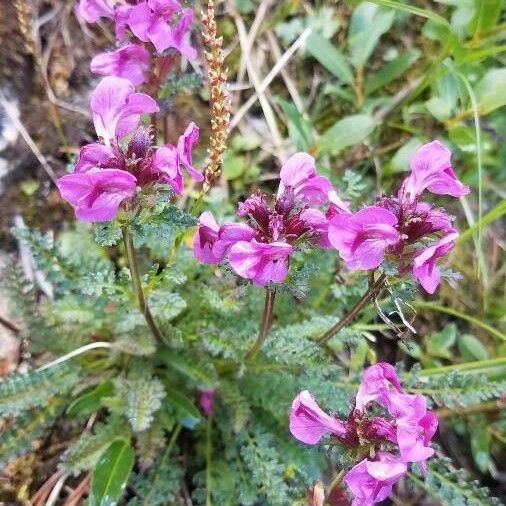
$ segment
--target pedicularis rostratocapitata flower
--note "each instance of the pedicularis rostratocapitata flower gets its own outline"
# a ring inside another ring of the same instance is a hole
[[[421,147],[412,157],[410,175],[405,179],[397,196],[383,196],[373,205],[352,213],[347,203],[342,202],[326,177],[317,175],[313,157],[300,152],[286,162],[280,173],[280,185],[273,207],[268,207],[266,195],[255,193],[239,206],[237,215],[247,218],[248,225],[230,224],[218,225],[211,214],[207,212],[202,215],[194,243],[195,257],[205,263],[220,263],[227,257],[232,268],[237,274],[260,285],[283,281],[288,273],[290,257],[301,244],[324,247],[334,246],[350,269],[375,270],[387,258],[394,261],[401,276],[410,270],[427,292],[434,293],[441,279],[435,262],[453,248],[457,234],[451,219],[445,211],[420,200],[423,191],[460,197],[470,190],[457,179],[450,163],[451,152],[437,140]]]
[[[437,428],[437,418],[432,412],[427,411],[426,400],[422,395],[406,393],[400,383],[394,368],[386,363],[379,363],[366,369],[349,416],[343,420],[325,413],[318,405],[307,390],[302,392],[294,399],[290,415],[290,431],[295,438],[304,443],[312,445],[319,443],[322,438],[329,436],[332,443],[340,444],[354,454],[360,461],[345,474],[344,480],[353,496],[353,506],[367,506],[383,500],[390,494],[393,484],[405,474],[409,463],[417,462],[422,469],[426,469],[426,460],[434,454],[434,450],[428,446]]]

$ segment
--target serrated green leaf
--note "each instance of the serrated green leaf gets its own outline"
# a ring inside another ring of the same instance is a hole
[[[115,506],[123,494],[127,482],[134,465],[135,459],[135,455],[134,451],[127,440],[119,440],[114,442],[103,452],[93,470],[90,493],[88,500],[89,506]]]

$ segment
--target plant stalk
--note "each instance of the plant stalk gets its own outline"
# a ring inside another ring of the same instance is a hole
[[[269,330],[272,323],[274,303],[275,299],[275,292],[268,289],[266,289],[265,301],[259,333],[257,339],[247,354],[245,359],[253,359],[257,354],[263,345],[266,339]]]
[[[140,278],[140,275],[135,255],[135,251],[131,234],[128,231],[126,227],[123,227],[122,232],[128,264],[132,280],[132,286],[137,298],[138,306],[145,319],[148,326],[155,337],[160,343],[164,342],[163,336],[157,326],[152,315],[145,297]]]
[[[371,284],[365,293],[357,302],[345,316],[344,316],[332,327],[319,338],[317,339],[316,343],[321,346],[340,331],[344,327],[353,320],[372,299],[378,295],[383,286],[386,276],[385,274],[381,274],[377,280]]]

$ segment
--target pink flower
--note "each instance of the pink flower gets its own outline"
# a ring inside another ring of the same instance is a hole
[[[141,2],[131,8],[128,19],[128,24],[134,35],[143,42],[152,42],[159,54],[163,53],[167,48],[171,47],[176,49],[189,58],[196,58],[196,50],[186,43],[184,39],[191,26],[193,15],[192,9],[184,9],[180,19],[175,26],[171,26],[170,23],[174,15],[182,10],[179,2],[175,0],[149,0]]]
[[[401,456],[402,462],[423,462],[435,453],[428,445],[437,427],[437,418],[431,413],[427,411],[426,398],[421,395],[406,394],[401,385],[394,368],[388,363],[379,363],[370,367],[364,372],[362,381],[356,396],[356,409],[363,413],[371,402],[375,402],[386,408],[395,421],[395,438],[393,442],[397,442]]]
[[[97,55],[92,59],[90,67],[92,72],[107,76],[115,76],[127,79],[135,86],[140,85],[145,82],[146,74],[149,70],[150,56],[149,52],[142,46],[134,44],[129,44],[115,51],[101,53]]]
[[[197,142],[199,135],[199,129],[192,121],[188,126],[183,135],[179,137],[177,147],[168,144],[164,146],[157,148],[153,156],[152,163],[152,170],[159,173],[164,180],[171,185],[177,194],[182,194],[183,190],[183,174],[180,166],[185,167],[191,177],[195,180],[199,182],[203,180],[203,175],[192,166],[192,151],[193,145]]]
[[[92,169],[86,172],[70,174],[59,178],[58,187],[63,198],[69,202],[75,209],[76,217],[84,221],[107,221],[114,218],[122,201],[133,196],[136,190],[136,178],[126,171],[114,169]]]
[[[300,441],[307,444],[317,444],[323,436],[330,434],[343,437],[346,432],[345,424],[340,420],[330,416],[320,408],[309,391],[304,390],[294,399],[290,414],[290,431],[293,436]]]
[[[135,93],[133,84],[128,80],[117,77],[105,77],[98,85],[92,94],[90,103],[93,120],[97,135],[103,139],[106,145],[110,145],[112,141],[125,136],[133,131],[138,125],[141,114],[153,113],[159,110],[154,99],[145,94]]]
[[[210,390],[205,390],[201,392],[200,401],[200,406],[204,414],[208,417],[212,415],[213,411],[214,400],[215,394],[215,390],[214,389]]]
[[[358,447],[369,449],[371,455],[377,455],[374,459],[365,459],[357,463],[345,476],[344,480],[354,496],[353,505],[370,505],[383,500],[390,494],[393,484],[406,472],[408,462],[418,462],[422,469],[426,469],[426,460],[434,454],[434,450],[428,446],[437,428],[437,417],[432,413],[427,411],[427,401],[422,395],[406,393],[402,387],[393,366],[386,363],[379,363],[366,369],[355,399],[355,405],[346,420],[342,421],[330,416],[320,409],[308,391],[303,391],[295,398],[290,415],[290,431],[295,438],[307,444],[317,444],[324,435],[331,434],[345,447]],[[372,406],[373,402],[384,408],[384,414]],[[391,453],[384,452],[385,443]]]
[[[209,264],[217,264],[223,261],[231,246],[237,242],[243,240],[247,241],[252,239],[256,232],[247,225],[232,223],[219,227],[214,217],[211,212],[207,211],[202,213],[199,219],[199,224],[194,239],[194,255],[199,261]]]
[[[388,363],[382,362],[369,367],[364,371],[361,383],[356,396],[356,409],[360,411],[364,411],[368,404],[372,402],[376,402],[385,407],[388,407],[392,389],[403,394],[404,391],[399,381],[394,367]]]
[[[438,141],[434,141],[420,147],[413,156],[410,163],[411,171],[410,175],[405,179],[400,190],[399,195],[401,199],[413,203],[427,189],[434,194],[443,195],[450,195],[456,197],[460,197],[469,193],[470,189],[458,180],[451,165],[451,151]]]
[[[211,212],[207,211],[200,214],[197,231],[194,237],[193,247],[194,255],[199,261],[208,264],[218,264],[222,259],[213,253],[213,247],[218,240],[219,230],[220,228]]]
[[[282,282],[287,275],[289,258],[293,251],[293,247],[289,244],[282,242],[263,243],[253,240],[249,242],[245,241],[239,241],[232,246],[229,253],[229,261],[232,268],[238,275],[244,278],[252,280],[255,284],[263,286],[270,282]]]
[[[107,167],[110,168],[120,168],[115,166],[116,164],[116,154],[112,147],[97,143],[93,143],[84,146],[80,149],[78,159],[74,170],[76,173],[85,172],[93,168]]]
[[[442,238],[436,243],[425,249],[414,258],[413,267],[413,275],[420,283],[425,290],[430,294],[434,293],[438,286],[440,281],[440,274],[436,264],[437,260],[447,254],[455,245],[455,241],[459,233],[452,232]]]
[[[316,243],[323,248],[330,248],[331,244],[328,238],[329,221],[325,213],[317,209],[310,209],[303,210],[300,216],[300,220],[306,224],[311,230],[317,234]]]
[[[76,9],[78,15],[82,18],[88,23],[95,23],[98,19],[103,17],[113,19],[113,8],[111,0],[80,0],[80,1]]]
[[[328,193],[332,190],[332,186],[328,178],[317,175],[314,158],[308,154],[303,152],[293,155],[282,167],[280,173],[280,183],[278,193],[278,198],[282,195],[287,187],[293,188],[295,196],[300,197],[305,203],[313,205],[321,205],[328,202]]]
[[[397,218],[393,213],[380,207],[373,206],[365,208],[354,214],[339,214],[330,219],[328,237],[333,247],[337,249],[345,262],[350,269],[376,269],[384,259],[385,251],[400,241],[400,233],[396,230]]]
[[[170,27],[170,38],[165,43],[167,47],[173,48],[179,51],[181,54],[189,59],[195,59],[197,56],[197,50],[190,45],[187,41],[187,35],[190,31],[193,19],[193,9],[184,9],[180,19],[174,26]]]
[[[352,506],[370,506],[387,498],[390,494],[393,486],[407,471],[407,466],[395,456],[386,452],[379,452],[377,456],[377,460],[372,461],[368,459],[363,460],[352,468],[345,476],[344,481],[352,492],[354,497]]]

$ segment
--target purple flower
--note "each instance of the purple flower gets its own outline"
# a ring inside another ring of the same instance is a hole
[[[88,23],[95,23],[98,19],[103,17],[112,19],[114,15],[114,12],[111,0],[80,0],[80,1],[76,9],[78,15],[82,18]]]
[[[398,378],[394,367],[388,363],[382,362],[369,367],[364,371],[361,383],[356,396],[355,406],[357,410],[364,411],[368,404],[372,402],[376,402],[385,407],[388,407],[390,396],[392,389],[398,392],[404,392]]]
[[[377,456],[377,460],[364,459],[352,468],[345,476],[344,481],[352,492],[354,497],[352,506],[370,506],[387,498],[390,494],[393,486],[407,471],[407,466],[395,456],[386,452],[379,452]]]
[[[399,195],[401,199],[411,203],[416,201],[419,196],[427,189],[434,194],[443,195],[450,195],[454,197],[460,197],[469,193],[470,189],[458,180],[451,165],[451,151],[438,141],[434,141],[420,147],[413,156],[410,163],[411,173],[404,181],[400,190]]]
[[[197,50],[187,42],[187,35],[190,31],[193,20],[193,9],[184,9],[180,19],[175,25],[170,27],[170,38],[164,43],[169,47],[178,50],[181,54],[189,59],[193,59],[197,58]]]
[[[223,260],[231,246],[239,241],[247,241],[252,239],[256,232],[247,225],[232,223],[219,227],[214,217],[211,212],[207,211],[202,213],[199,219],[199,224],[194,239],[194,255],[199,261],[209,264],[218,264]]]
[[[74,207],[77,218],[84,221],[107,221],[114,218],[122,201],[133,196],[136,190],[136,178],[131,174],[125,171],[116,169],[92,169],[85,172],[69,174],[58,179],[58,187],[62,197]]]
[[[389,247],[399,243],[400,235],[396,228],[397,218],[392,212],[377,206],[372,206],[363,209],[354,214],[339,214],[332,217],[329,223],[328,237],[330,242],[338,251],[350,269],[376,269],[384,259],[385,252]]]
[[[97,74],[108,76],[114,76],[124,78],[130,81],[135,87],[145,82],[147,72],[149,71],[150,56],[149,52],[142,46],[134,44],[129,44],[115,51],[100,53],[93,58],[90,65],[91,71]]]
[[[308,390],[303,391],[294,399],[290,413],[290,431],[293,436],[300,441],[307,444],[317,444],[323,436],[330,434],[343,437],[346,432],[345,424],[340,420],[329,415],[320,408]]]
[[[282,242],[263,243],[253,240],[249,242],[245,241],[240,241],[236,243],[230,248],[229,257],[229,261],[232,268],[238,275],[244,278],[252,280],[255,284],[263,286],[270,282],[282,282],[287,277],[289,258],[293,251],[293,247],[289,244]]]
[[[94,125],[97,135],[103,139],[106,145],[110,145],[112,141],[125,136],[133,131],[138,125],[141,114],[153,113],[159,110],[154,99],[145,94],[135,93],[133,84],[128,80],[117,77],[105,77],[98,85],[92,94],[90,103]]]
[[[436,264],[437,260],[447,254],[455,245],[455,241],[459,234],[453,231],[439,240],[439,241],[425,249],[414,258],[413,265],[413,276],[419,281],[422,286],[428,293],[433,294],[439,285],[440,279],[440,274]]]
[[[215,395],[215,389],[205,390],[201,392],[200,399],[200,406],[204,414],[208,417],[212,415]]]
[[[80,149],[78,159],[74,170],[76,173],[85,172],[94,168],[101,168],[105,167],[110,168],[120,168],[115,166],[116,164],[116,154],[112,147],[97,143],[93,143],[84,146]]]
[[[301,153],[294,154],[282,167],[280,173],[280,183],[278,193],[278,198],[282,195],[287,187],[293,188],[295,195],[302,199],[305,203],[313,205],[322,205],[327,203],[329,199],[328,195],[333,189],[329,179],[323,176],[318,176],[316,170],[315,162],[313,157],[306,153]]]
[[[200,262],[208,264],[218,264],[222,259],[213,253],[213,247],[218,240],[219,228],[220,228],[211,212],[207,211],[200,214],[197,231],[194,237],[193,246],[194,255]]]
[[[329,221],[325,213],[317,209],[310,209],[303,210],[300,216],[300,220],[305,223],[307,227],[316,233],[316,243],[321,247],[326,249],[331,247],[331,244],[328,238]]]
[[[174,15],[182,10],[180,3],[175,0],[147,0],[139,3],[131,8],[128,19],[128,25],[136,37],[142,41],[152,43],[159,54],[163,53],[167,48],[171,47],[176,49],[189,58],[196,58],[196,50],[186,43],[184,39],[191,26],[193,15],[192,9],[184,9],[180,19],[173,27],[170,23]]]
[[[160,174],[163,180],[172,186],[174,190],[177,194],[182,194],[184,186],[183,183],[183,174],[180,166],[185,167],[191,177],[195,180],[199,182],[203,180],[203,175],[192,166],[192,150],[199,137],[199,129],[192,121],[188,126],[183,135],[179,137],[177,147],[169,144],[158,148],[153,155],[152,164],[152,170]]]
[[[417,462],[425,470],[426,460],[434,454],[434,450],[428,446],[437,428],[437,417],[427,410],[426,400],[422,395],[405,393],[392,365],[385,363],[379,363],[366,369],[355,399],[355,404],[346,420],[342,421],[325,413],[316,403],[308,391],[301,392],[294,400],[290,414],[290,431],[295,438],[307,444],[317,444],[323,436],[331,434],[337,442],[348,448],[367,448],[370,455],[375,455],[374,459],[367,458],[357,463],[345,476],[345,481],[354,496],[353,505],[370,505],[383,500],[390,494],[393,484],[406,473],[408,463]],[[378,410],[378,405],[383,408],[383,413]],[[388,453],[384,451],[385,447],[389,449]]]

